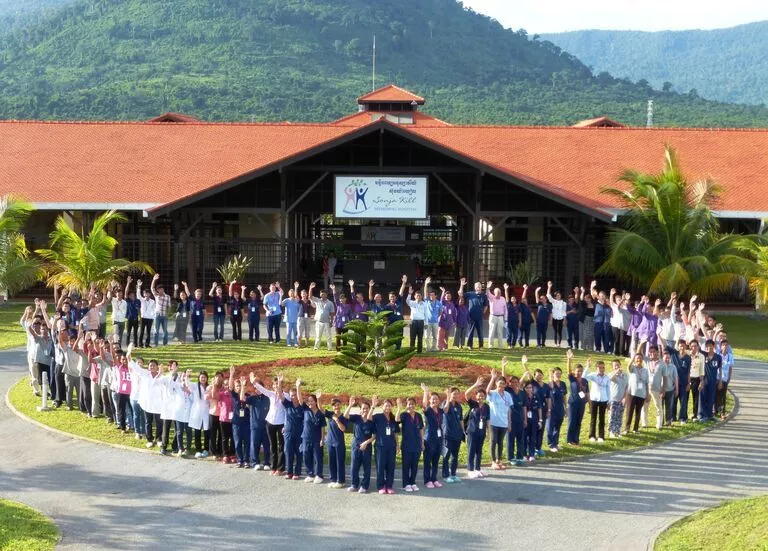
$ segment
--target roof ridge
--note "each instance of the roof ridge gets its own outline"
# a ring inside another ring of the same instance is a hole
[[[326,122],[302,122],[280,121],[255,122],[245,121],[207,121],[173,122],[131,121],[96,121],[74,120],[44,120],[22,119],[0,119],[0,124],[37,125],[81,125],[108,126],[112,125],[121,126],[140,126],[159,127],[178,126],[183,127],[206,126],[227,126],[278,127],[337,127],[346,125]],[[347,125],[353,129],[359,125]]]

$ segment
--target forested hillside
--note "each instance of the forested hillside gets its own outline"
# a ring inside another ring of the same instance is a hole
[[[542,36],[579,58],[596,71],[607,71],[616,76],[625,77],[634,81],[645,79],[656,89],[663,89],[665,81],[674,90],[687,92],[693,88],[703,97],[721,101],[757,104],[768,104],[768,20],[725,29],[653,32],[589,30]]]
[[[0,39],[0,118],[143,119],[167,110],[186,112],[207,120],[293,120],[326,121],[353,111],[355,97],[371,89],[371,44],[374,33],[377,41],[377,85],[394,82],[428,98],[428,111],[451,122],[569,124],[581,119],[605,114],[629,124],[644,124],[647,99],[656,99],[656,124],[703,126],[768,126],[768,109],[708,102],[694,95],[654,92],[649,86],[616,79],[606,74],[594,76],[582,62],[548,42],[530,39],[524,32],[513,32],[451,0],[221,0],[75,0],[37,22],[15,28]]]
[[[7,32],[13,27],[17,25],[21,25],[36,21],[39,16],[41,19],[45,11],[63,4],[71,0],[0,0],[0,34]]]

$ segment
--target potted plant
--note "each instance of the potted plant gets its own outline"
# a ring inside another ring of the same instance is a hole
[[[520,297],[523,291],[523,285],[528,285],[529,288],[533,287],[534,283],[541,277],[539,275],[534,273],[532,266],[528,260],[524,260],[513,266],[510,263],[508,273],[507,275],[511,282],[515,296]]]
[[[254,259],[238,254],[230,258],[217,268],[217,272],[222,276],[222,284],[230,296],[236,289],[230,289],[228,284],[234,281],[238,281],[242,284],[247,270],[251,265]],[[239,285],[235,287],[239,288]]]

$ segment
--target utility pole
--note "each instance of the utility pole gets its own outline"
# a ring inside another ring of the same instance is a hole
[[[649,98],[647,106],[647,120],[646,127],[648,128],[652,128],[653,126],[653,100]]]

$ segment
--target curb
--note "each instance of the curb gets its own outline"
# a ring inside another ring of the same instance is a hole
[[[695,513],[710,509],[718,506],[717,504],[703,509],[699,509],[688,514],[665,523],[653,536],[649,542],[647,548],[648,551],[653,551],[660,536],[674,525]],[[708,432],[731,421],[733,417],[737,414],[740,407],[740,403],[738,397],[730,389],[728,391],[734,401],[734,409],[728,414],[727,418],[716,425],[679,439],[674,441],[684,440],[701,433]],[[728,500],[723,500],[720,504],[727,502]]]
[[[626,450],[619,450],[595,453],[588,455],[572,457],[560,457],[549,455],[542,461],[537,463],[536,467],[565,463],[570,463],[580,461],[587,461],[598,458],[609,457],[621,454],[632,454],[678,442],[685,441],[696,436],[710,432],[726,425],[738,413],[740,406],[738,397],[732,391],[728,390],[734,402],[734,407],[725,419],[708,427],[701,429],[691,434],[674,439]],[[118,449],[154,455],[153,450],[117,444],[70,433],[50,426],[33,419],[16,409],[10,401],[10,391],[16,383],[7,390],[5,397],[5,403],[12,413],[18,417],[45,430],[67,438],[80,440],[99,445],[112,447]],[[660,533],[664,531],[666,527],[653,537],[653,543]]]

